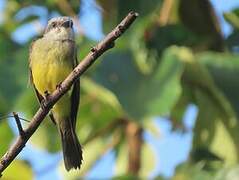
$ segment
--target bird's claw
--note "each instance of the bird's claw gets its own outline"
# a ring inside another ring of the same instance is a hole
[[[47,100],[43,99],[40,104],[41,109],[43,109],[43,110],[47,107],[46,102],[46,101]]]
[[[44,93],[44,99],[41,101],[40,106],[43,110],[44,109],[47,107],[47,103],[50,93],[46,90]]]
[[[57,88],[60,92],[62,89],[62,82],[58,83],[56,86],[56,90]]]
[[[46,90],[44,93],[45,99],[47,99],[49,97],[50,93]]]

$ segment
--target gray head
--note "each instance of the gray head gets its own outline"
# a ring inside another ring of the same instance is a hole
[[[70,17],[56,17],[49,20],[46,28],[44,34],[44,36],[48,36],[49,37],[61,39],[62,38],[66,39],[67,38],[73,39],[74,38],[73,27],[73,22]]]

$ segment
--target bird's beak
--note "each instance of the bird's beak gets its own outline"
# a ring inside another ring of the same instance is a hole
[[[72,28],[73,27],[73,23],[72,20],[68,20],[62,23],[63,28],[64,27],[67,28]]]

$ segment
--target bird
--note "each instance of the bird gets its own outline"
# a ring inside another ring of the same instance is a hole
[[[32,43],[29,54],[29,79],[35,91],[35,93],[41,105],[42,105],[47,96],[53,92],[56,88],[61,86],[61,84],[74,68],[78,64],[77,59],[77,50],[74,35],[72,18],[63,16],[64,17],[56,17],[49,20],[42,37],[39,38]],[[80,80],[78,79],[67,93],[62,96],[51,109],[50,117],[56,125],[60,135],[61,139],[65,169],[69,171],[72,169],[80,169],[82,162],[82,148],[76,134],[76,126],[77,114],[80,98]]]

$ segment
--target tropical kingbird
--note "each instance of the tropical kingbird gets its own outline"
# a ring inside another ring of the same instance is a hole
[[[68,17],[56,17],[58,18],[53,18],[49,21],[44,33],[43,37],[33,42],[30,51],[29,63],[30,75],[31,84],[32,83],[39,101],[42,103],[46,93],[52,93],[55,89],[61,85],[61,83],[69,74],[77,64],[77,55],[73,29],[73,21]],[[51,111],[52,113],[50,117],[56,124],[61,137],[64,160],[65,167],[68,172],[71,168],[80,169],[82,159],[82,150],[75,131],[76,125],[76,120],[80,94],[79,93],[80,84],[78,79],[74,84],[70,91],[67,92],[53,107]]]

